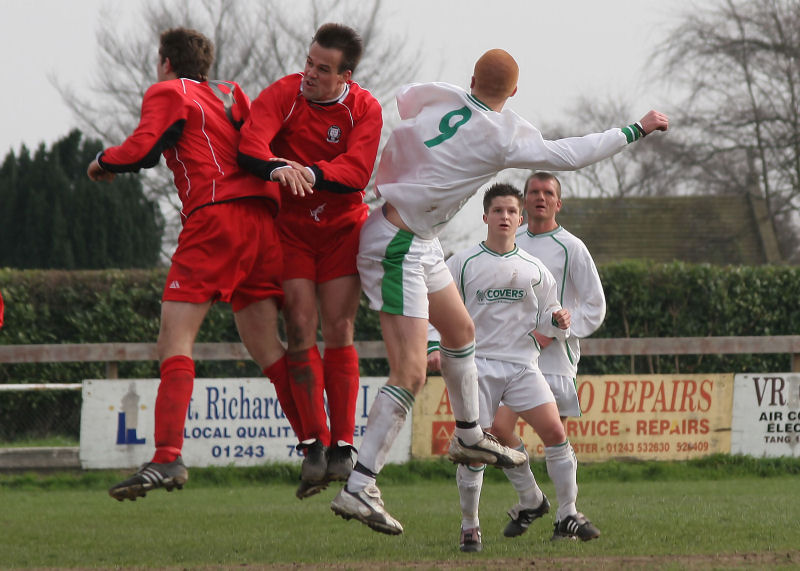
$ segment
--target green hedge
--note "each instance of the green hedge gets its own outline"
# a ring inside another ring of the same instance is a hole
[[[0,344],[104,343],[109,342],[155,342],[159,331],[160,301],[167,270],[163,269],[145,270],[55,271],[0,269],[0,288],[6,304],[5,327],[0,330]],[[78,382],[87,378],[102,378],[105,373],[103,363],[56,363],[52,364],[0,364],[0,382],[28,382],[40,380],[51,382]],[[229,304],[214,304],[198,334],[197,342],[227,342],[239,340]],[[198,377],[260,376],[258,366],[249,361],[200,361],[196,364]],[[380,339],[377,315],[367,309],[364,299],[359,311],[357,340]],[[155,362],[137,363],[120,363],[120,376],[129,378],[156,377],[158,370]],[[365,363],[363,374],[377,374],[374,364]]]
[[[608,304],[607,318],[594,337],[673,337],[770,335],[797,334],[800,330],[800,268],[784,266],[742,267],[723,267],[677,263],[663,264],[634,261],[604,265],[600,269]],[[6,325],[0,332],[0,344],[98,343],[103,342],[155,342],[158,332],[161,293],[167,270],[48,271],[0,269],[0,289],[6,302]],[[583,374],[756,372],[790,370],[791,358],[787,354],[764,355],[694,355],[682,356],[584,357],[580,365]],[[5,394],[0,401],[0,438],[20,428],[8,417],[24,418],[43,416],[77,430],[76,404],[81,396],[74,393]],[[0,383],[45,381],[50,382],[78,382],[87,378],[103,378],[103,364],[57,363],[53,364],[0,364]],[[228,304],[214,305],[197,338],[202,342],[238,341],[238,336]],[[258,376],[258,368],[250,361],[197,362],[198,377]],[[368,310],[363,298],[356,324],[357,340],[381,339],[377,314]],[[120,377],[157,377],[157,365],[153,363],[120,363]],[[386,375],[388,370],[384,360],[362,360],[362,375]],[[34,435],[37,429],[24,430]]]
[[[800,333],[800,268],[789,266],[760,266],[756,267],[696,265],[681,263],[660,264],[638,261],[606,264],[599,269],[606,295],[608,308],[605,322],[593,336],[603,338],[737,336],[791,335]],[[788,371],[791,366],[791,356],[786,354],[706,355],[636,357],[584,357],[581,362],[581,372],[586,374],[659,373],[707,373],[773,371]]]
[[[606,320],[594,336],[603,338],[779,335],[800,333],[800,268],[787,266],[724,267],[678,263],[663,264],[635,261],[600,266],[608,307]],[[161,293],[167,270],[47,271],[0,270],[0,289],[6,301],[6,325],[0,332],[0,344],[136,342],[154,342],[158,332]],[[787,370],[791,363],[788,354],[728,356],[706,355],[643,357],[583,357],[581,371],[585,373],[700,373]],[[40,380],[75,382],[104,375],[103,364],[0,365],[0,383]],[[201,342],[238,341],[238,336],[228,304],[214,305],[197,338]],[[198,376],[237,375],[258,375],[258,369],[250,362],[198,362]],[[378,317],[362,302],[356,324],[357,340],[380,340]],[[120,375],[126,377],[156,376],[156,363],[121,363]],[[364,361],[362,374],[382,374],[386,365]]]

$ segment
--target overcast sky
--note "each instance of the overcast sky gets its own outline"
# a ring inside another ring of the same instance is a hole
[[[641,79],[644,63],[662,34],[662,30],[690,0],[494,0],[403,0],[402,4],[389,0],[388,6],[395,16],[393,26],[408,30],[411,40],[420,41],[426,52],[420,81],[442,80],[467,85],[475,59],[488,48],[502,47],[516,57],[521,67],[520,89],[510,106],[535,123],[547,119],[558,120],[581,94],[622,96],[635,103],[637,118],[652,107],[663,108],[668,104],[657,91],[651,91]],[[3,113],[0,135],[0,154],[24,143],[32,148],[42,141],[49,143],[66,134],[75,122],[47,77],[54,74],[73,86],[89,80],[96,57],[95,33],[100,5],[123,5],[121,0],[0,0],[0,49],[8,84],[0,94]],[[125,0],[125,13],[136,13],[132,7],[142,0]]]
[[[647,84],[645,64],[666,30],[694,0],[434,0],[387,0],[387,7],[393,16],[391,25],[408,32],[410,40],[420,42],[425,57],[418,81],[446,81],[467,87],[475,59],[489,48],[504,48],[519,62],[521,72],[518,93],[508,105],[535,124],[561,121],[580,96],[619,97],[631,103],[634,117],[620,118],[621,122],[633,122],[652,108],[668,111],[670,103],[664,90]],[[0,154],[19,149],[21,143],[33,148],[42,142],[50,144],[74,127],[76,123],[48,78],[54,76],[74,87],[91,79],[96,53],[95,34],[100,6],[110,6],[126,15],[136,15],[137,0],[0,0],[0,45],[8,86],[0,92],[2,123],[0,130]]]

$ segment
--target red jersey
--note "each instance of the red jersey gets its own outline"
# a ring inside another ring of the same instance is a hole
[[[156,165],[162,153],[171,169],[182,206],[182,222],[198,208],[216,203],[251,197],[270,199],[275,214],[280,204],[280,195],[276,188],[241,169],[237,163],[237,153],[240,137],[239,128],[249,114],[250,100],[235,82],[221,81],[203,82],[182,78],[158,82],[149,88],[143,98],[140,121],[135,131],[121,145],[107,149],[98,156],[99,165],[111,172],[133,172]]]
[[[354,82],[348,82],[342,95],[334,101],[321,103],[309,101],[302,94],[302,72],[282,78],[264,89],[252,103],[251,112],[242,129],[239,160],[243,167],[267,180],[276,163],[266,163],[269,158],[278,157],[296,161],[312,168],[316,177],[313,195],[297,198],[284,188],[282,195],[283,207],[287,210],[312,210],[327,202],[327,208],[349,209],[355,204],[363,204],[364,191],[375,165],[382,125],[382,114],[380,104],[370,93]]]

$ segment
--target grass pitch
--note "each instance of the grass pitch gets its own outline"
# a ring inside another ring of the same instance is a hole
[[[117,502],[106,495],[106,488],[125,474],[114,472],[49,475],[0,475],[0,568],[68,567],[215,568],[282,566],[313,568],[505,568],[704,568],[800,568],[800,460],[780,462],[722,459],[705,463],[631,464],[608,463],[580,467],[578,506],[604,533],[597,541],[550,543],[554,511],[534,523],[525,535],[511,540],[502,536],[507,510],[515,501],[515,494],[499,470],[488,470],[481,501],[481,520],[484,548],[480,554],[463,554],[458,549],[460,514],[453,466],[443,462],[422,462],[388,467],[378,480],[387,508],[406,528],[402,536],[384,536],[356,522],[337,518],[328,508],[339,484],[303,502],[294,498],[296,467],[276,466],[260,469],[193,469],[186,489],[169,493],[159,489],[134,502]],[[542,488],[555,505],[555,494],[541,463],[533,463]]]

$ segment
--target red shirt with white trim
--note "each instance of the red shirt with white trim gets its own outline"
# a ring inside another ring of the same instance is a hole
[[[282,78],[264,89],[252,103],[251,112],[242,129],[242,137],[239,147],[241,164],[250,171],[268,180],[273,166],[267,163],[268,158],[278,157],[296,161],[313,169],[316,178],[314,195],[298,198],[285,189],[281,192],[284,211],[299,210],[305,212],[327,203],[326,209],[348,209],[363,203],[364,190],[368,183],[375,165],[382,125],[381,106],[371,93],[354,82],[348,82],[341,96],[331,102],[311,102],[302,95],[302,72]]]
[[[150,168],[156,165],[162,153],[170,169],[182,204],[182,222],[198,208],[216,203],[252,197],[269,199],[274,215],[280,206],[280,196],[276,186],[265,182],[240,168],[237,163],[237,152],[241,136],[239,128],[249,115],[250,100],[235,82],[223,81],[209,81],[201,82],[183,78],[158,82],[149,88],[143,98],[140,121],[134,132],[120,145],[106,149],[98,157],[99,165],[111,172],[136,172],[142,168]]]

